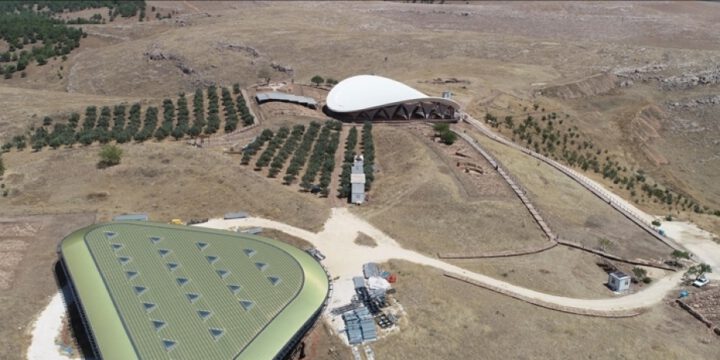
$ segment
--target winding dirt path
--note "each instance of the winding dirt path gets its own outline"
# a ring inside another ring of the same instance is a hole
[[[323,262],[331,274],[340,278],[334,284],[334,290],[330,303],[330,308],[347,304],[354,293],[351,280],[353,276],[358,276],[364,263],[369,262],[384,262],[394,258],[433,267],[458,277],[470,280],[474,283],[511,296],[559,310],[581,314],[591,312],[596,316],[617,316],[618,312],[641,311],[662,301],[663,297],[676,286],[682,277],[682,272],[658,280],[652,285],[639,292],[626,296],[603,299],[589,299],[571,298],[543,293],[515,285],[450,264],[401,247],[396,241],[364,220],[351,213],[345,208],[334,208],[322,231],[317,234],[279,222],[262,218],[251,218],[231,220],[215,219],[197,226],[221,229],[235,229],[239,227],[256,226],[278,230],[303,239],[311,243],[327,256]],[[375,239],[377,246],[372,248],[355,244],[354,240],[357,236],[360,231]]]

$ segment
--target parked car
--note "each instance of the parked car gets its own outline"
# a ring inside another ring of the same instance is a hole
[[[693,286],[699,287],[697,288],[703,287],[709,283],[709,279],[703,274],[703,275],[698,276],[694,282],[693,281]]]

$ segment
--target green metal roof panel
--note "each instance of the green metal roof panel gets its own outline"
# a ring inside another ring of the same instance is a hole
[[[327,277],[321,266],[305,252],[284,243],[251,235],[193,227],[160,224],[123,222],[95,225],[74,233],[62,242],[61,251],[84,308],[89,323],[103,357],[107,359],[145,358],[150,359],[175,358],[250,359],[273,358],[323,304],[329,289]],[[217,261],[209,263],[205,252],[199,249],[198,242],[205,243],[214,254],[223,254]],[[199,311],[208,311],[216,315],[204,319],[197,315]],[[241,301],[252,301],[253,306],[245,311]],[[207,329],[222,329],[222,336],[215,336]],[[243,251],[248,248],[255,250],[252,260]],[[153,324],[154,320],[166,323],[158,331]],[[154,303],[152,314],[148,313],[144,303]],[[265,271],[259,271],[255,262],[267,264]],[[137,271],[136,277],[128,278],[127,271]],[[174,271],[168,270],[168,263],[178,264]],[[273,285],[268,276],[283,280]],[[238,291],[228,291],[229,285],[241,287]],[[123,248],[115,249],[112,243],[123,243]],[[188,279],[181,287],[177,278]],[[189,302],[188,294],[200,295]],[[122,263],[118,258],[130,258],[130,262]],[[107,236],[108,232],[115,233],[111,241]],[[147,240],[161,237],[161,242]],[[146,288],[138,293],[137,287]],[[173,341],[169,348],[166,341]]]

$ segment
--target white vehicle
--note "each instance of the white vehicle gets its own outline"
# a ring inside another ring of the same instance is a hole
[[[698,276],[694,282],[693,281],[693,286],[699,287],[697,288],[703,287],[709,283],[709,279],[703,274],[703,275]]]

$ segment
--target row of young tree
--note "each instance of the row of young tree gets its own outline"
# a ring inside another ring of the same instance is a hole
[[[358,132],[355,127],[351,127],[348,134],[345,145],[345,150],[343,158],[342,170],[340,177],[340,185],[338,191],[338,198],[349,198],[351,194],[351,169],[354,162],[355,152],[358,139]]]
[[[104,106],[99,109],[95,106],[86,107],[82,124],[80,124],[80,114],[72,113],[66,123],[55,122],[49,117],[44,118],[42,126],[32,127],[29,139],[31,147],[36,150],[49,146],[55,149],[61,146],[71,146],[77,143],[88,145],[96,141],[103,144],[113,141],[124,143],[131,141],[141,142],[154,138],[159,141],[169,137],[179,140],[187,136],[196,137],[203,133],[212,134],[218,131],[221,121],[218,113],[219,109],[216,87],[210,87],[208,91],[208,122],[205,118],[203,90],[196,90],[193,102],[193,124],[190,124],[190,112],[186,95],[181,93],[175,103],[170,99],[164,99],[162,105],[162,121],[158,127],[159,109],[151,105],[146,109],[143,121],[141,104],[136,103],[128,108],[123,104],[112,107]],[[247,121],[243,120],[243,125],[253,124],[254,118],[249,112],[242,95],[238,95],[238,105],[234,102],[228,88],[223,88],[223,105],[226,119],[225,132],[235,131],[239,122],[237,114],[247,114]],[[2,150],[9,150],[14,147],[20,150],[26,148],[28,138],[24,135],[18,135],[2,146]]]
[[[372,131],[372,123],[368,121],[364,123],[362,130],[362,146],[364,162],[364,169],[366,181],[365,186],[365,190],[368,191],[371,189],[372,184],[374,180],[374,166],[375,152]]]
[[[340,122],[333,120],[327,120],[321,130],[310,157],[303,176],[301,180],[300,186],[303,190],[310,191],[319,188],[319,191],[322,196],[326,196],[330,193],[328,187],[331,181],[331,176],[335,166],[335,153],[339,145],[339,137],[342,126]],[[316,186],[315,181],[318,176],[318,171],[320,175]]]
[[[290,185],[295,182],[301,171],[304,167],[305,171],[301,178],[300,187],[305,191],[318,192],[324,196],[328,195],[331,176],[335,166],[335,154],[339,144],[340,130],[343,124],[334,120],[328,120],[323,125],[313,120],[306,129],[304,125],[296,125],[291,129],[282,126],[275,134],[267,128],[252,142],[243,149],[241,164],[248,165],[253,157],[262,149],[261,153],[255,163],[255,170],[259,171],[269,165],[268,177],[274,178],[278,175],[289,158],[290,162],[283,177],[283,184]]]
[[[270,164],[270,169],[267,176],[273,178],[278,175],[287,160],[295,151],[300,142],[305,130],[305,125],[295,125],[290,133],[290,135],[279,150]]]
[[[684,211],[689,210],[699,213],[711,213],[720,215],[720,211],[701,206],[698,202],[687,196],[655,183],[649,184],[643,170],[633,170],[608,154],[608,149],[604,150],[597,146],[586,136],[579,131],[578,127],[569,125],[571,119],[569,115],[561,116],[554,112],[546,113],[543,107],[541,114],[534,116],[528,114],[522,121],[517,121],[511,116],[505,116],[501,122],[494,114],[486,113],[485,122],[501,132],[510,131],[511,140],[519,142],[548,157],[561,161],[570,166],[579,168],[584,171],[592,171],[599,174],[621,188],[629,191],[631,197],[637,202],[651,201],[666,206],[671,210],[675,209]],[[539,110],[536,104],[533,109]]]
[[[282,182],[286,185],[290,185],[295,181],[301,170],[304,167],[313,144],[315,141],[320,131],[321,125],[320,123],[314,121],[309,124],[308,130],[304,134],[302,140],[296,149],[284,176]]]

